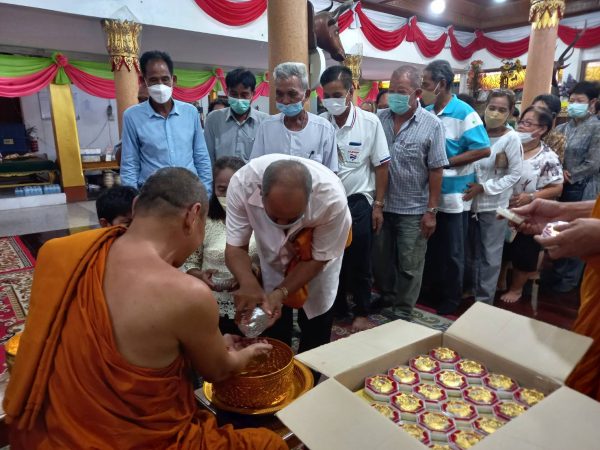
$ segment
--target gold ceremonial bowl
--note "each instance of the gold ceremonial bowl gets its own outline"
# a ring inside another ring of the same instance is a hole
[[[221,402],[235,408],[250,408],[255,409],[271,407],[285,400],[286,395],[292,382],[293,372],[293,351],[289,346],[280,341],[270,338],[264,338],[274,347],[267,355],[253,360],[243,372],[227,380],[213,384],[214,396]]]
[[[18,333],[8,340],[4,345],[5,349],[5,359],[8,371],[11,372],[15,361],[18,350],[20,340],[22,333]]]

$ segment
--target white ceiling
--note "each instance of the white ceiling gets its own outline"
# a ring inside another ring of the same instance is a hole
[[[8,5],[0,3],[0,51],[45,56],[49,55],[56,50],[62,51],[72,58],[77,59],[101,60],[106,57],[105,40],[99,19],[65,14],[39,9]],[[141,52],[157,49],[169,52],[178,68],[202,68],[221,67],[225,69],[244,66],[259,72],[265,71],[268,66],[268,43],[258,41],[234,38],[154,26],[144,26],[141,38]],[[371,58],[363,58],[363,78],[376,80],[387,79],[391,73],[402,62]],[[336,63],[332,60],[327,60],[328,66]]]

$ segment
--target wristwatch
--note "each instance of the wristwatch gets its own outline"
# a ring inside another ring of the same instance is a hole
[[[374,202],[374,206],[381,207],[383,208],[385,204],[383,201],[381,201],[375,200]]]
[[[434,215],[437,215],[439,209],[436,207],[430,207],[432,208],[427,208],[426,212],[431,213]]]

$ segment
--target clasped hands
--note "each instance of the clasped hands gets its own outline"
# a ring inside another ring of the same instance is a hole
[[[573,220],[566,224],[554,226],[554,229],[559,232],[556,236],[548,237],[540,236],[548,223],[567,220],[564,203],[536,198],[532,203],[510,210],[526,219],[523,223],[514,227],[519,231],[525,234],[535,235],[535,240],[547,250],[550,257],[554,259],[572,257],[578,257],[583,258],[600,254],[600,220],[592,218],[580,218]]]
[[[270,316],[269,327],[273,325],[281,316],[281,311],[284,299],[284,295],[282,291],[278,289],[274,290],[267,295],[258,282],[253,282],[246,285],[242,284],[239,289],[233,292],[236,314],[235,319],[236,323],[246,323],[249,319],[255,307],[259,306]]]

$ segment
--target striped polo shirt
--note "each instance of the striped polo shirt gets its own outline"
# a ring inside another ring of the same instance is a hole
[[[490,142],[482,120],[473,108],[453,95],[452,99],[441,112],[437,115],[444,127],[446,146],[446,154],[449,159],[467,151],[484,149],[490,147]],[[463,166],[443,170],[442,191],[439,210],[446,213],[458,213],[470,210],[471,201],[465,202],[461,199],[468,184],[476,181],[475,168],[474,163]],[[434,105],[429,105],[426,109],[434,113]]]

